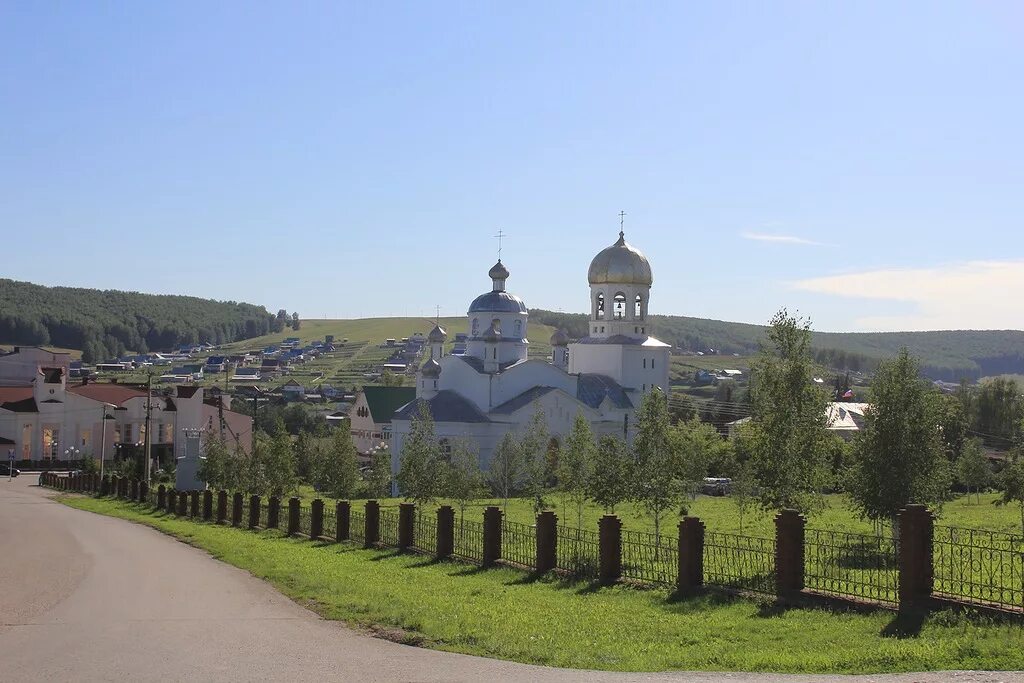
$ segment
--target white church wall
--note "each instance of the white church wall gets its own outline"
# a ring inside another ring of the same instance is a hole
[[[573,396],[576,394],[577,378],[556,367],[545,361],[537,360],[531,360],[517,365],[504,372],[494,376],[491,398],[491,407],[496,407],[520,395],[529,389],[548,386],[558,388]]]

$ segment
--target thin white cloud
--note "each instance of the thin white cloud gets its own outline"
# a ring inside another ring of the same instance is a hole
[[[882,314],[859,317],[855,322],[859,328],[883,331],[961,329],[1024,329],[1024,260],[1004,261],[975,261],[936,267],[874,270],[807,279],[789,283],[795,289],[852,299],[898,302],[911,305],[911,312],[905,315]]]
[[[790,235],[761,233],[745,231],[741,233],[741,237],[748,240],[783,244],[798,245],[823,246],[822,243],[815,241],[795,236]]]

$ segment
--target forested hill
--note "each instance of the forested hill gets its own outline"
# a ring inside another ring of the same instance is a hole
[[[880,359],[891,357],[904,345],[920,359],[924,373],[934,379],[956,381],[962,378],[975,379],[982,376],[1013,373],[1024,374],[1024,330],[983,331],[945,331],[876,333],[814,333],[814,344],[817,361],[832,368],[871,371]],[[756,352],[763,337],[764,326],[679,316],[652,315],[650,328],[653,334],[681,349],[707,352],[710,348],[728,354],[748,354]],[[531,320],[567,330],[572,338],[583,336],[587,333],[587,315],[559,313],[537,309],[530,311]]]
[[[90,362],[121,355],[127,350],[142,352],[174,348],[183,344],[210,342],[217,344],[263,335],[283,328],[283,322],[263,307],[245,303],[222,302],[186,296],[145,294],[134,292],[43,286],[0,278],[0,344],[44,345],[83,350],[83,360]]]

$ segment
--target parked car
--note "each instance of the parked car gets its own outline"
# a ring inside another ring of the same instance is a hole
[[[731,485],[731,478],[715,478],[709,477],[704,479],[701,488],[701,492],[706,495],[717,496],[724,496],[729,493]]]
[[[16,477],[20,475],[20,470],[7,463],[0,463],[0,476],[8,477],[12,476]]]

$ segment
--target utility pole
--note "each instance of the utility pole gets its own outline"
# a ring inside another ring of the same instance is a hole
[[[100,468],[100,478],[103,479],[104,475],[105,449],[105,435],[107,416],[107,404],[103,404],[102,408],[101,423],[101,429]]]
[[[152,371],[149,371],[147,381],[147,397],[145,427],[145,480],[148,484],[151,479],[151,442],[152,444],[151,429],[152,397]]]

